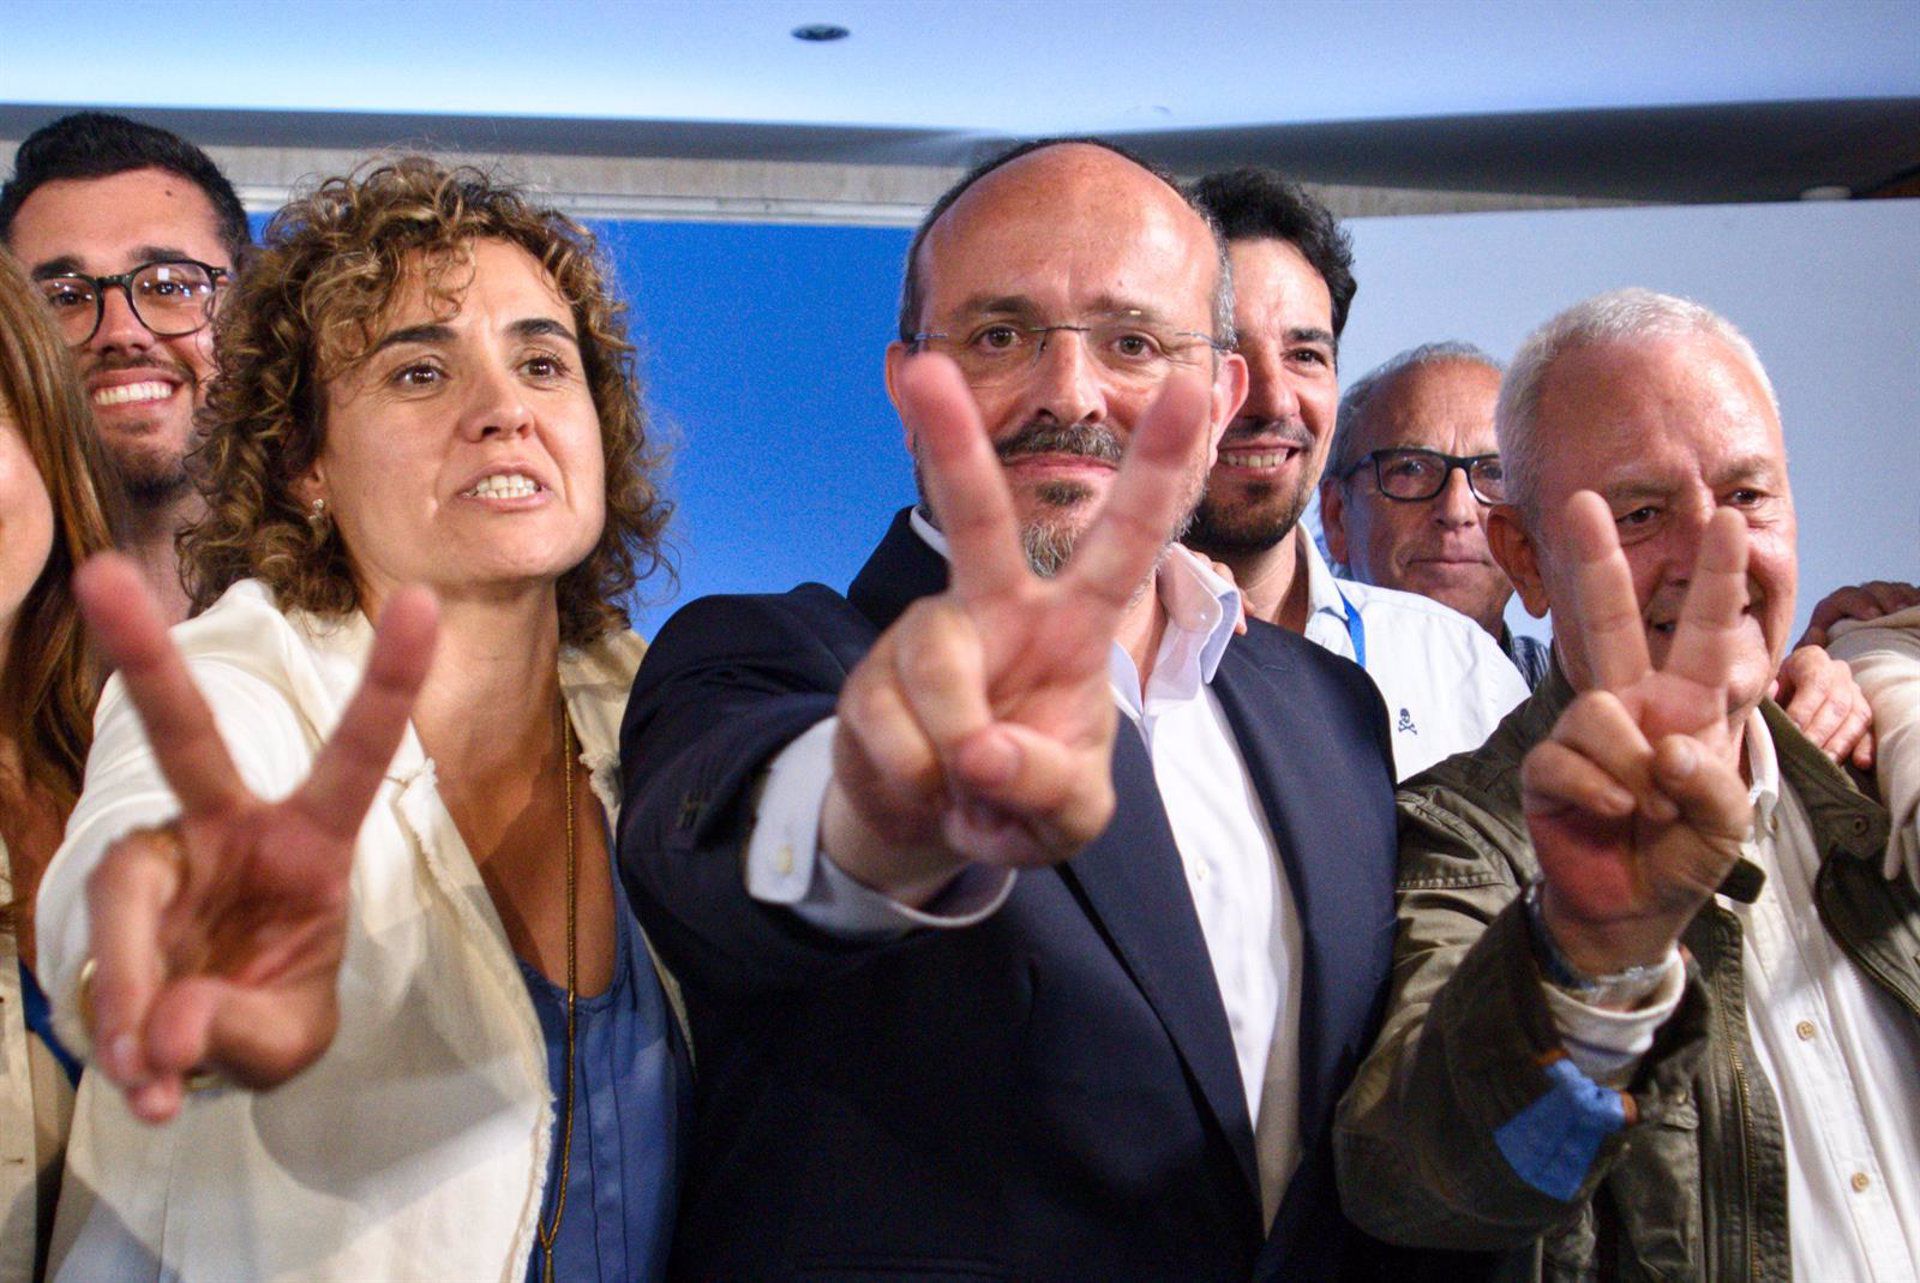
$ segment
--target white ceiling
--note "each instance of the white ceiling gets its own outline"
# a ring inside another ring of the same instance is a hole
[[[138,8],[139,20],[102,24],[99,8],[71,0],[9,0],[0,27],[0,103],[169,107],[885,126],[1018,134],[1155,130],[1580,109],[1920,95],[1920,0],[1314,0],[803,0],[706,0],[702,4],[615,0],[190,0]],[[788,33],[802,23],[836,23],[852,30],[848,40],[805,45]]]

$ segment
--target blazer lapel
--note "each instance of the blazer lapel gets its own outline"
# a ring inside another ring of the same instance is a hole
[[[915,600],[945,591],[948,580],[947,562],[912,529],[909,509],[902,509],[896,516],[887,533],[848,589],[848,600],[874,623],[877,631],[885,631]]]
[[[1156,1013],[1227,1138],[1257,1208],[1258,1182],[1251,1123],[1233,1044],[1213,968],[1146,749],[1136,726],[1122,715],[1115,744],[1113,774],[1118,807],[1103,836],[1059,870]]]
[[[1341,727],[1313,724],[1314,712],[1282,697],[1258,659],[1244,646],[1229,646],[1212,685],[1226,713],[1258,795],[1302,925],[1303,959],[1299,1045],[1299,1124],[1303,1146],[1310,1149],[1327,1132],[1345,1062],[1368,1033],[1378,980],[1375,956],[1392,931],[1392,870],[1345,858],[1342,828],[1362,799],[1351,796],[1351,785],[1330,783],[1356,777],[1345,758],[1359,760],[1364,739],[1356,734],[1340,743]],[[1297,696],[1311,689],[1305,680],[1289,680],[1285,689]],[[1384,768],[1386,796],[1391,797],[1391,768]]]
[[[1135,725],[1122,716],[1112,764],[1118,808],[1104,835],[1059,871],[1158,1016],[1232,1148],[1257,1214],[1258,1184],[1252,1128],[1231,1035],[1208,952],[1145,746]],[[849,589],[847,598],[882,631],[916,600],[944,590],[948,580],[946,561],[911,529],[908,510],[902,510]]]

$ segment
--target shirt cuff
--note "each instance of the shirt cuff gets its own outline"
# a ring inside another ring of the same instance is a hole
[[[1010,895],[1015,871],[976,865],[967,867],[923,909],[910,908],[856,881],[818,848],[820,814],[832,777],[832,742],[838,719],[829,717],[802,734],[771,761],[744,862],[747,888],[754,900],[785,906],[810,925],[841,938],[874,941],[895,939],[918,927],[955,928],[974,925],[995,913]]]
[[[1677,948],[1671,951],[1665,964],[1641,995],[1616,995],[1625,1001],[1640,1000],[1633,1009],[1625,1011],[1588,1005],[1562,989],[1543,981],[1542,990],[1549,1010],[1571,1061],[1584,1075],[1603,1086],[1623,1087],[1633,1076],[1661,1026],[1676,1012],[1684,993],[1685,968]]]

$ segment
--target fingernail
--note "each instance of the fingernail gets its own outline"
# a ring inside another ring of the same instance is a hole
[[[104,1049],[103,1058],[110,1077],[129,1086],[137,1076],[138,1054],[137,1039],[129,1032],[113,1036],[108,1041]]]
[[[132,1090],[129,1097],[129,1105],[136,1116],[149,1123],[163,1122],[167,1117],[168,1094],[162,1084],[156,1082],[145,1084]]]
[[[1682,778],[1690,776],[1698,766],[1698,755],[1693,745],[1685,742],[1674,744],[1669,763],[1669,769],[1674,776]]]

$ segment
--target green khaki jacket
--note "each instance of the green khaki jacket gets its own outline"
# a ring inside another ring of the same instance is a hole
[[[1394,1243],[1502,1252],[1501,1278],[1783,1280],[1791,1277],[1783,1136],[1774,1094],[1756,1067],[1745,1018],[1741,932],[1737,918],[1717,901],[1707,903],[1684,935],[1688,975],[1685,995],[1624,1093],[1595,1086],[1565,1061],[1548,1011],[1520,897],[1538,870],[1522,816],[1519,777],[1525,752],[1546,737],[1574,693],[1556,664],[1536,694],[1507,717],[1480,751],[1451,758],[1402,786],[1397,938],[1390,1008],[1381,1036],[1342,1104],[1336,1137],[1341,1192],[1347,1213],[1362,1229]],[[1797,791],[1823,855],[1814,890],[1821,920],[1846,954],[1920,1020],[1920,895],[1878,871],[1889,832],[1888,816],[1769,704],[1762,710],[1777,746],[1783,785]],[[1763,882],[1759,869],[1743,860],[1723,884],[1722,894],[1751,902]],[[1575,1138],[1554,1148],[1540,1137]]]

